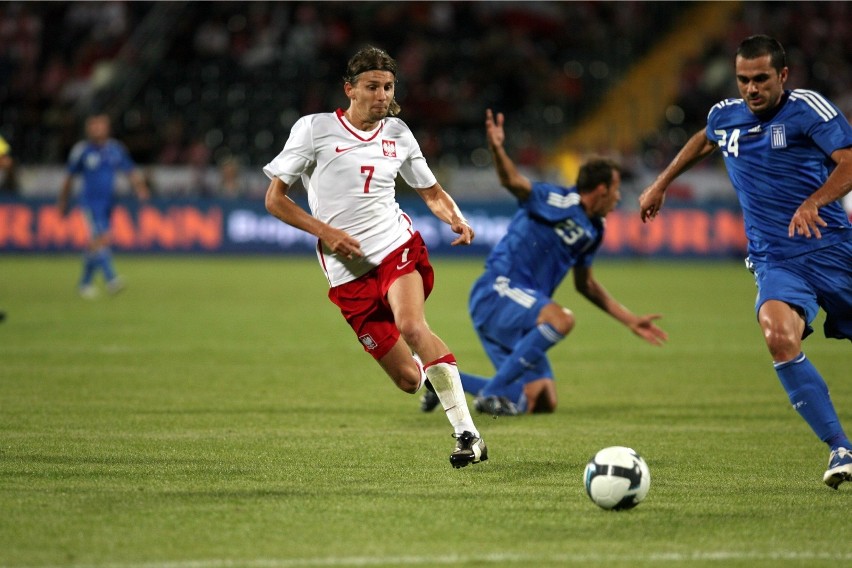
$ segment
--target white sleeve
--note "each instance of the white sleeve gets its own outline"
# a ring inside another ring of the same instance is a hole
[[[282,151],[268,164],[263,169],[264,174],[271,179],[278,178],[288,185],[292,185],[297,179],[317,161],[313,143],[311,115],[300,118],[293,126],[288,139]]]
[[[404,128],[404,136],[406,143],[410,149],[408,157],[401,165],[399,172],[401,176],[409,186],[415,189],[424,189],[432,186],[437,183],[437,179],[429,167],[417,141],[406,125]]]

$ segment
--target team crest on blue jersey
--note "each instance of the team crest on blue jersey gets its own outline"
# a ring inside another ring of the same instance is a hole
[[[90,170],[96,169],[100,166],[101,158],[100,154],[96,152],[92,152],[85,156],[85,167]]]
[[[366,335],[359,336],[359,340],[368,350],[372,350],[376,348],[378,344],[374,340],[369,334],[364,334]]]
[[[785,132],[785,128],[783,124],[779,125],[772,125],[770,130],[771,134],[771,147],[774,149],[786,148],[787,146],[786,136]]]
[[[382,147],[384,156],[394,158],[396,157],[395,141],[391,140],[382,140]]]

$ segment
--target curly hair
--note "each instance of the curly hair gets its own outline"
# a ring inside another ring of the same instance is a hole
[[[360,75],[367,71],[377,70],[390,72],[396,77],[398,67],[397,63],[385,50],[369,45],[362,48],[350,58],[344,75],[343,80],[353,85],[357,84]],[[397,116],[402,109],[395,99],[390,102],[388,113],[389,116]]]

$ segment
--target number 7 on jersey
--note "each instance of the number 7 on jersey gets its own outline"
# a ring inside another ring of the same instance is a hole
[[[361,166],[361,174],[367,174],[366,179],[364,185],[364,193],[369,193],[369,188],[370,184],[375,168],[374,166]]]

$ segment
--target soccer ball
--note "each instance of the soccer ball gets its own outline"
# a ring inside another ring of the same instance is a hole
[[[650,472],[645,460],[631,448],[619,446],[603,448],[588,462],[584,474],[585,489],[592,501],[603,509],[612,510],[622,510],[634,508],[646,497],[650,487]]]

